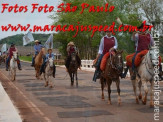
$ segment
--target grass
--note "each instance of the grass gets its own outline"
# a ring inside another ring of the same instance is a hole
[[[28,61],[32,62],[32,56],[20,56],[19,58],[21,59],[19,60]]]

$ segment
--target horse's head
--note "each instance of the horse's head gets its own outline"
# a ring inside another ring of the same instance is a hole
[[[114,56],[113,57],[113,64],[118,71],[119,72],[121,73],[123,70],[123,60],[122,55],[123,51],[116,51]]]
[[[71,54],[71,61],[74,62],[76,61],[76,53],[74,52],[72,53]]]
[[[48,63],[50,68],[53,68],[54,64],[54,62],[53,58],[48,58]]]
[[[155,61],[158,61],[159,55],[159,49],[158,49],[154,47],[150,47],[150,48],[147,54],[147,57],[150,57],[148,59],[150,60],[153,65],[155,65]]]
[[[13,52],[13,59],[16,61],[18,57],[17,52]]]

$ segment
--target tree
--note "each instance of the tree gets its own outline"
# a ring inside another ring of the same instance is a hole
[[[66,0],[62,0],[64,4],[70,2],[72,6],[78,6],[78,9],[74,12],[70,12],[64,13],[66,12],[59,13],[58,12],[56,16],[51,16],[52,19],[54,19],[54,25],[62,25],[60,26],[67,25],[78,25],[78,22],[80,22],[79,26],[80,25],[109,25],[109,26],[114,22],[115,22],[117,17],[120,17],[123,21],[124,23],[133,25],[137,25],[141,22],[139,22],[137,12],[131,11],[132,8],[129,9],[130,4],[131,4],[130,0],[124,0],[124,3],[120,0],[114,1],[116,0]],[[54,38],[59,42],[61,43],[60,51],[65,55],[66,55],[66,47],[68,42],[70,41],[74,41],[77,46],[79,50],[80,55],[82,59],[94,59],[96,56],[100,41],[102,37],[105,33],[97,32],[95,34],[92,39],[90,36],[91,36],[91,32],[85,31],[87,32],[79,32],[77,36],[73,39],[73,35],[75,35],[75,32],[58,32]],[[116,36],[118,40],[119,44],[119,49],[125,49],[127,54],[128,51],[130,53],[134,51],[134,44],[131,40],[131,33],[123,32],[121,33],[116,33],[115,37]],[[115,10],[113,12],[109,13],[110,12],[91,13],[87,10],[85,10],[83,14],[79,14],[82,8],[80,7],[83,2],[85,2],[90,5],[99,6],[103,6],[106,4],[104,3],[109,3],[109,6],[113,5],[115,6]],[[131,0],[133,1],[135,5],[137,2],[136,0]],[[116,22],[116,27],[119,26]]]

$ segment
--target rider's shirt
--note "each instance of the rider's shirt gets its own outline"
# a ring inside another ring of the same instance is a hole
[[[146,34],[144,35],[136,33],[134,37],[133,36],[133,41],[135,41],[136,52],[137,51],[148,50],[149,49],[149,45],[153,46],[154,45],[154,41],[151,35],[150,34]]]
[[[36,55],[40,52],[42,47],[44,46],[40,44],[37,45],[34,45],[34,50]]]
[[[10,57],[11,57],[13,56],[13,52],[18,50],[16,49],[18,48],[12,47],[10,47],[8,51]]]
[[[109,51],[113,46],[115,50],[116,48],[117,50],[118,45],[116,37],[113,36],[109,37],[107,35],[105,36],[101,39],[101,40],[99,48],[98,54],[107,54],[105,53],[109,52]]]
[[[46,57],[45,62],[49,61],[48,60],[48,58],[52,58],[54,61],[55,57],[53,53],[49,54],[50,53],[46,54]]]

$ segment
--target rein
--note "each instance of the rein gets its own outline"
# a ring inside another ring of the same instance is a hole
[[[110,52],[110,61],[111,68],[116,70],[116,72],[117,70],[119,74],[120,73],[119,69],[112,63],[112,58],[111,57],[112,57]],[[114,59],[113,58],[113,60],[114,60]]]

